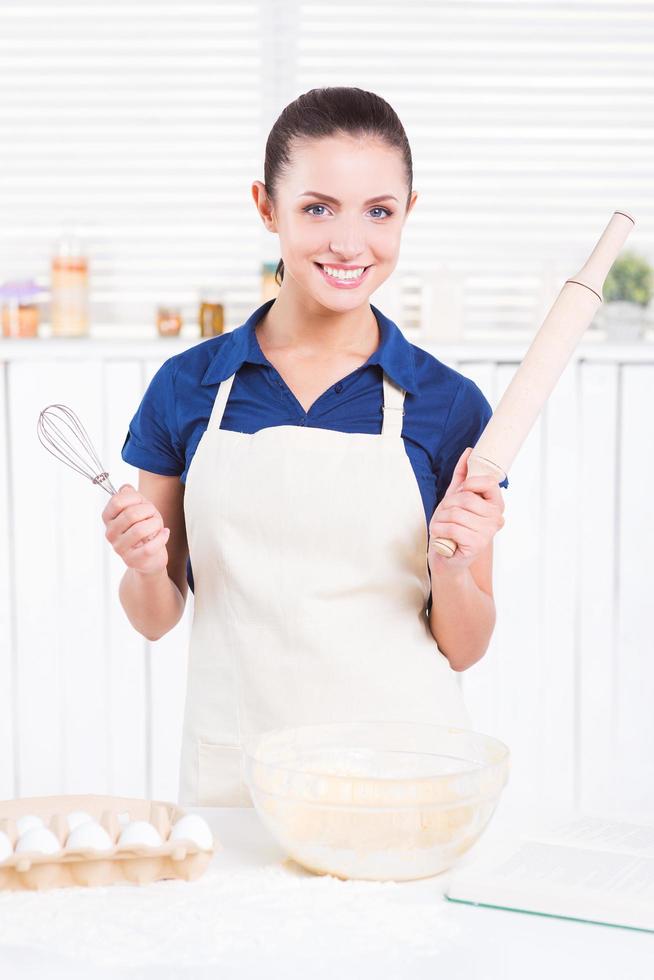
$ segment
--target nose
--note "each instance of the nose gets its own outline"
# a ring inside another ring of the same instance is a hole
[[[330,242],[330,248],[333,254],[339,256],[341,261],[345,262],[354,261],[366,251],[366,247],[364,237],[362,230],[357,219],[349,220],[342,220],[339,226],[339,238]]]
[[[341,238],[339,243],[334,242],[330,243],[330,250],[332,254],[339,257],[339,261],[345,262],[353,262],[366,251],[365,246],[363,243],[349,239]]]

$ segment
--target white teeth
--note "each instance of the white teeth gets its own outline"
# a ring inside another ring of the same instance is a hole
[[[340,279],[350,279],[359,278],[365,270],[365,266],[355,270],[344,270],[336,269],[323,265],[322,267],[327,274]]]

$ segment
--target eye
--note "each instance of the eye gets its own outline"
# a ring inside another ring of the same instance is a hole
[[[371,211],[384,211],[389,217],[394,213],[390,209],[380,206],[376,206],[371,209]],[[312,213],[315,208],[325,208],[325,206],[321,204],[316,204],[304,208],[303,211],[306,213]]]

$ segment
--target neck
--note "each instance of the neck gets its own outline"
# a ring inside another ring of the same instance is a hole
[[[361,353],[369,356],[379,346],[380,336],[377,320],[368,302],[355,309],[343,312],[336,312],[320,305],[312,299],[296,295],[282,285],[275,301],[256,327],[256,333],[260,343],[270,350],[291,350],[311,356],[327,356],[342,353]]]

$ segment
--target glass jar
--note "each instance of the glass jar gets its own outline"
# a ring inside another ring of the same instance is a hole
[[[0,299],[2,311],[2,337],[37,337],[40,317],[38,304],[36,298],[40,290],[35,281],[31,280],[7,282],[0,288]]]
[[[81,241],[77,235],[71,234],[63,237],[58,241],[51,262],[51,327],[53,336],[79,336],[88,334],[89,326],[89,264]]]
[[[224,305],[222,292],[216,288],[206,287],[200,291],[198,318],[201,337],[210,337],[224,333]]]
[[[183,323],[183,317],[181,307],[168,303],[157,307],[157,331],[160,336],[175,336],[180,334]]]

